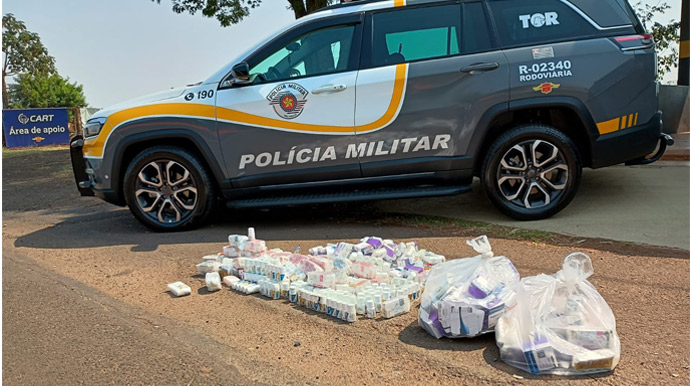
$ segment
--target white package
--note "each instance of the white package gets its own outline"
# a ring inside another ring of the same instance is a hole
[[[232,288],[232,285],[236,283],[240,282],[240,280],[238,277],[232,276],[224,276],[222,282],[227,286]]]
[[[205,279],[205,283],[207,288],[209,292],[217,291],[221,289],[221,280],[220,276],[218,272],[210,272],[206,274]]]
[[[307,282],[315,287],[322,288],[334,288],[336,280],[336,272],[319,272],[315,271],[313,272],[307,272]]]
[[[202,262],[220,262],[222,258],[222,256],[218,254],[214,254],[210,255],[207,255],[202,257]]]
[[[220,267],[220,263],[216,261],[207,261],[196,265],[198,273],[202,275],[206,275],[208,273],[212,272],[216,272],[218,271]]]
[[[237,247],[232,246],[224,246],[223,249],[223,255],[229,258],[235,258],[240,256],[240,254]]]
[[[402,296],[383,302],[381,309],[383,318],[390,318],[410,312],[410,300],[408,296]]]
[[[191,294],[191,288],[187,285],[179,281],[177,282],[171,283],[167,285],[168,291],[172,293],[173,296],[178,297],[189,295]]]

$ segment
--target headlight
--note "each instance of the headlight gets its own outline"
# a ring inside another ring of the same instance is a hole
[[[96,118],[88,121],[87,122],[83,130],[85,138],[92,137],[98,135],[100,132],[107,119],[108,118]]]

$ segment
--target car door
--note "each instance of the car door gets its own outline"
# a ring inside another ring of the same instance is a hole
[[[233,187],[244,187],[360,177],[361,173],[357,158],[346,158],[344,152],[350,142],[354,141],[355,88],[361,43],[362,14],[341,16],[307,22],[286,32],[253,53],[246,60],[249,66],[250,80],[244,84],[234,83],[230,77],[222,82],[217,92],[216,109],[219,136],[227,169],[231,172]]]
[[[355,122],[358,144],[357,152],[364,177],[472,169],[472,161],[468,151],[472,133],[483,113],[491,107],[501,103],[507,103],[509,94],[508,68],[505,56],[497,49],[482,2],[458,2],[389,9],[367,13],[362,64],[358,78]]]

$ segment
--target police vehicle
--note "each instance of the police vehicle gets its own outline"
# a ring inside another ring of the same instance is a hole
[[[598,168],[621,163],[640,164],[656,161],[672,141],[661,133],[661,115],[657,107],[656,59],[652,37],[647,34],[626,0],[486,0],[448,1],[392,0],[352,2],[334,5],[303,18],[236,58],[203,82],[126,102],[97,112],[71,142],[74,171],[80,191],[129,208],[142,223],[157,230],[174,230],[198,226],[223,202],[231,208],[266,207],[312,203],[451,195],[469,191],[473,177],[478,176],[487,195],[501,211],[519,220],[545,219],[563,209],[578,191],[583,167]]]

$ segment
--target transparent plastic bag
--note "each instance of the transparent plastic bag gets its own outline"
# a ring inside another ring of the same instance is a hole
[[[510,365],[532,373],[569,375],[595,373],[613,370],[620,359],[620,341],[616,331],[615,318],[611,309],[602,297],[587,279],[593,272],[591,260],[586,254],[578,252],[568,255],[564,260],[563,269],[553,275],[542,274],[525,278],[521,281],[517,296],[518,302],[516,307],[505,313],[496,326],[496,339],[502,360]]]
[[[509,259],[503,256],[494,256],[486,235],[466,242],[481,254],[474,257],[453,260],[434,265],[427,277],[418,318],[420,326],[436,338],[446,337],[453,338],[477,336],[492,331],[498,320],[506,310],[514,306],[516,299],[516,293],[520,280],[519,274]]]

